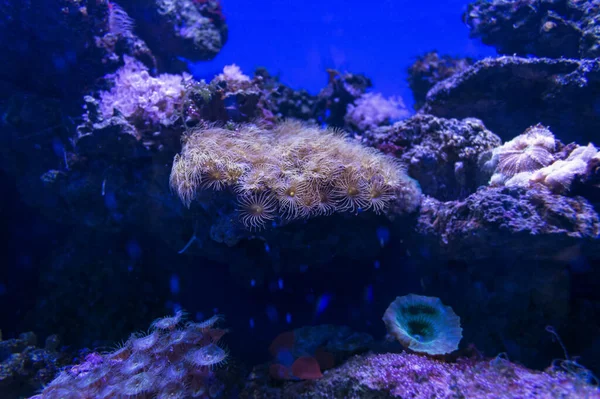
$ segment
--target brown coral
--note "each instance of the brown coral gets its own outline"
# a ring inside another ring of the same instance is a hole
[[[199,192],[225,190],[237,197],[240,220],[247,228],[257,229],[265,226],[266,222],[277,218],[286,221],[331,214],[335,212],[358,212],[372,210],[377,213],[388,211],[412,211],[419,205],[420,193],[418,185],[406,175],[403,168],[392,158],[348,140],[337,131],[320,129],[299,123],[287,122],[276,126],[271,130],[265,130],[253,125],[239,125],[232,129],[210,126],[206,126],[190,133],[185,139],[182,153],[175,157],[171,175],[171,186],[187,206],[197,199]]]

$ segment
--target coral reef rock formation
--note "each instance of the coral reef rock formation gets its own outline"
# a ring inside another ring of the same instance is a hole
[[[408,167],[407,172],[418,181],[424,193],[440,200],[462,199],[474,192],[478,186],[486,184],[491,174],[482,171],[478,165],[479,160],[487,151],[492,150],[501,144],[500,138],[486,128],[480,120],[469,118],[461,120],[440,118],[425,114],[418,114],[411,118],[397,123],[392,126],[378,128],[364,133],[361,137],[362,143],[376,148],[385,153],[396,156]]]
[[[597,256],[599,254],[597,237],[600,232],[600,221],[598,215],[588,201],[581,197],[572,198],[554,194],[543,186],[526,189],[520,188],[482,188],[462,201],[443,202],[427,197],[423,200],[417,228],[420,234],[433,240],[432,250],[458,260],[472,260],[492,258],[510,248],[510,255],[523,260],[543,257],[551,258],[566,248],[579,243]]]
[[[261,378],[256,374],[252,375],[240,397],[245,398],[280,398],[284,399],[301,398],[354,398],[375,399],[410,398],[419,399],[442,398],[458,398],[482,399],[491,397],[502,399],[523,398],[527,399],[542,398],[583,398],[587,399],[600,398],[600,390],[571,374],[561,371],[548,370],[543,372],[530,370],[501,358],[489,360],[478,360],[462,359],[453,364],[419,355],[403,353],[357,356],[351,359],[342,366],[324,373],[323,377],[315,381],[286,382],[282,385],[273,385]]]
[[[600,54],[600,27],[597,22],[600,17],[600,4],[595,0],[522,0],[516,1],[494,0],[477,0],[469,4],[463,18],[471,30],[471,36],[480,38],[486,44],[494,46],[500,54],[517,54],[522,56],[533,55],[541,57],[597,58]]]
[[[413,64],[408,69],[408,82],[413,94],[415,102],[414,108],[418,110],[422,107],[425,101],[427,93],[435,84],[463,70],[473,64],[475,60],[468,58],[457,58],[447,55],[440,55],[435,51],[431,51],[417,58]]]
[[[597,114],[597,105],[600,100],[600,59],[589,60],[506,57],[484,59],[463,71],[439,83],[430,90],[422,112],[448,118],[460,118],[473,117],[481,119],[487,127],[506,140],[516,136],[529,127],[539,123],[550,127],[557,136],[568,142],[572,141],[585,142],[593,141],[600,130],[600,119],[592,117]]]
[[[135,21],[135,31],[145,40],[156,55],[161,69],[170,72],[178,72],[186,65],[173,54],[195,61],[212,59],[219,53],[227,40],[228,30],[219,0],[200,1],[194,0],[124,0],[118,1]]]
[[[113,71],[120,64],[120,55],[127,54],[133,56],[152,67],[155,63],[154,57],[144,41],[139,38],[128,28],[128,23],[113,25],[115,10],[107,0],[64,0],[40,3],[28,0],[19,2],[5,1],[0,4],[0,13],[3,17],[0,23],[0,35],[3,39],[0,44],[1,81],[18,82],[19,88],[37,93],[70,101],[91,88],[97,79],[105,74]],[[126,14],[121,16],[121,21],[127,21]]]
[[[47,337],[44,348],[36,348],[37,337],[31,332],[20,334],[18,338],[2,340],[0,331],[0,397],[5,398],[22,397],[30,392],[37,391],[50,382],[59,371],[69,361],[68,356],[58,351],[59,340],[55,334]]]

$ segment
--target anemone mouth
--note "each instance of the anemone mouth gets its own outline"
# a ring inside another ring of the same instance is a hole
[[[274,220],[277,208],[273,197],[270,193],[264,192],[259,194],[253,194],[245,196],[240,196],[238,199],[238,210],[241,221],[246,228],[251,229],[260,229],[264,227],[268,221]]]
[[[435,327],[430,322],[422,320],[413,320],[406,323],[407,327],[407,331],[410,336],[414,339],[419,342],[428,342],[432,341],[436,338],[436,334]]]

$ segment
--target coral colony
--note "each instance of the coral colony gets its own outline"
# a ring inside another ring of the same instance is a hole
[[[419,203],[420,191],[417,184],[405,174],[404,170],[394,159],[347,140],[341,134],[297,123],[287,122],[267,131],[250,125],[230,129],[211,127],[192,132],[186,136],[182,154],[175,157],[171,177],[171,186],[188,208],[194,199],[202,196],[202,191],[220,191],[226,189],[236,196],[240,221],[247,229],[262,229],[269,222],[276,220],[290,221],[342,212],[371,211],[375,213],[413,211]]]
[[[76,398],[186,398],[219,397],[223,388],[223,383],[214,375],[214,370],[227,362],[227,352],[220,346],[219,341],[226,331],[215,327],[221,319],[218,315],[199,323],[185,322],[183,313],[179,311],[176,315],[159,319],[153,322],[148,334],[133,334],[126,342],[113,352],[88,354],[82,363],[64,370],[33,399]]]
[[[323,72],[324,86],[317,94],[292,88],[262,67],[251,73],[234,64],[192,76],[190,64],[213,59],[228,41],[228,28],[220,0],[70,0],[30,2],[0,1],[2,48],[0,110],[0,179],[7,184],[7,203],[20,203],[22,219],[2,218],[15,232],[5,248],[17,265],[7,275],[22,286],[11,287],[0,272],[0,297],[11,296],[1,328],[11,332],[0,339],[0,399],[29,398],[39,399],[392,398],[432,399],[453,398],[600,398],[599,364],[600,152],[596,146],[600,125],[600,3],[596,0],[473,0],[462,17],[472,36],[495,48],[500,56],[477,60],[433,52],[417,56],[407,72],[416,112],[407,108],[403,99],[374,91],[368,76],[330,69]],[[131,333],[165,312],[173,315],[154,320],[146,332]],[[226,330],[220,311],[229,314],[232,331]],[[203,306],[214,306],[211,318],[200,313]],[[38,347],[36,336],[47,337],[44,348]],[[193,317],[179,309],[195,307]]]

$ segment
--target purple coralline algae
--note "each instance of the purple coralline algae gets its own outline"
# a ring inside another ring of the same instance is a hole
[[[539,57],[595,58],[600,56],[600,28],[598,22],[600,15],[600,3],[595,0],[523,0],[517,1],[495,0],[477,0],[469,4],[463,18],[471,30],[471,36],[479,38],[486,44],[494,46],[500,54],[516,54],[522,56],[533,55]]]
[[[431,51],[417,58],[413,64],[408,69],[408,82],[415,101],[414,108],[418,110],[423,106],[428,91],[437,83],[463,70],[475,62],[472,58],[458,58],[447,55],[440,55],[435,51]]]
[[[491,174],[482,170],[478,164],[480,158],[487,152],[499,146],[501,142],[499,137],[487,129],[481,121],[474,118],[468,118],[461,120],[440,118],[425,114],[418,114],[413,117],[390,126],[367,131],[360,136],[361,142],[400,159],[407,167],[407,173],[418,181],[424,193],[441,200],[463,199],[477,189],[481,185],[485,185]]]
[[[596,105],[600,99],[600,60],[551,59],[543,58],[500,57],[498,58],[487,58],[435,85],[429,92],[422,112],[445,118],[461,118],[474,117],[482,120],[488,128],[497,134],[504,140],[512,139],[529,127],[540,123],[545,126],[550,126],[555,134],[568,142],[572,141],[585,142],[593,141],[600,129],[599,119],[589,117],[597,113]]]
[[[39,399],[69,398],[109,398],[122,397],[155,398],[220,397],[225,394],[225,386],[216,371],[227,361],[227,352],[221,348],[219,341],[226,331],[215,327],[220,318],[215,316],[201,323],[184,323],[182,313],[178,312],[173,316],[155,320],[147,334],[133,334],[124,344],[114,351],[102,354],[94,352],[87,355],[81,363],[64,370],[37,395],[32,398]]]
[[[530,370],[501,358],[486,360],[460,359],[453,364],[421,355],[402,353],[400,354],[373,354],[356,356],[338,368],[325,372],[322,378],[314,381],[286,382],[281,387],[262,380],[250,380],[241,394],[241,398],[330,398],[334,397],[374,399],[408,398],[419,399],[444,398],[462,398],[485,399],[490,398],[507,399],[520,398],[529,399],[578,398],[585,399],[600,398],[599,390],[574,376],[565,372],[556,370],[536,371]]]

